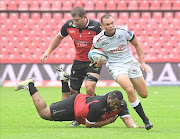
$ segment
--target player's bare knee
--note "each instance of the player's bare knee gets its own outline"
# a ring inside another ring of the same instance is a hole
[[[125,88],[126,93],[129,95],[133,95],[134,93],[134,88],[132,87],[129,87]]]
[[[143,97],[141,98],[147,98],[148,97],[148,93],[145,92],[139,96]]]
[[[42,119],[49,120],[50,120],[50,116],[51,118],[50,113],[51,112],[47,111],[47,107],[46,109],[44,109],[40,111],[38,111],[39,115]]]

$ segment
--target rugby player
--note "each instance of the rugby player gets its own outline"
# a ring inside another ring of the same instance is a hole
[[[70,93],[62,93],[62,100],[77,92],[79,92],[84,79],[86,78],[85,87],[86,85],[86,93],[91,96],[95,96],[95,90],[96,84],[98,80],[101,69],[102,68],[95,68],[91,66],[89,66],[90,62],[89,58],[88,57],[88,53],[92,46],[93,42],[93,37],[101,32],[101,24],[98,22],[90,19],[86,17],[86,13],[84,9],[80,7],[75,7],[71,12],[72,19],[67,21],[62,27],[59,33],[54,37],[49,46],[45,52],[41,57],[41,61],[42,63],[49,58],[50,53],[56,48],[58,47],[61,42],[65,37],[69,35],[72,39],[73,40],[76,52],[71,71],[70,86]],[[67,49],[69,49],[68,46]]]
[[[148,96],[148,92],[143,75],[141,69],[146,71],[147,72],[151,72],[145,63],[143,50],[140,44],[134,34],[129,30],[129,31],[124,27],[116,26],[113,17],[110,15],[104,15],[101,19],[101,23],[102,27],[104,30],[94,37],[93,41],[93,45],[92,49],[96,48],[97,49],[101,48],[106,54],[108,58],[107,60],[106,67],[108,68],[109,72],[114,79],[126,92],[128,96],[128,99],[131,105],[135,110],[141,118],[143,121],[147,130],[151,129],[153,126],[152,124],[145,114],[142,106],[140,101],[136,95],[136,93],[143,98],[145,98]],[[139,66],[139,63],[132,54],[129,44],[129,41],[135,48],[139,58],[140,64]],[[100,67],[102,62],[98,62],[95,66]]]
[[[91,97],[91,96],[85,94],[77,93],[72,95],[66,99],[55,103],[53,103],[49,106],[46,105],[46,103],[40,95],[37,89],[34,84],[34,80],[35,79],[31,78],[25,81],[21,82],[20,82],[15,85],[15,91],[17,91],[23,89],[28,89],[33,101],[38,113],[39,113],[40,117],[46,120],[55,121],[69,121],[76,120],[79,124],[83,124],[87,127],[101,127],[114,122],[118,117],[120,117],[128,128],[132,127],[133,128],[137,128],[137,126],[134,122],[129,113],[126,102],[125,101],[121,92],[117,90],[113,91],[101,96],[95,96]],[[65,85],[63,87],[62,85],[64,91],[70,91],[69,87]]]

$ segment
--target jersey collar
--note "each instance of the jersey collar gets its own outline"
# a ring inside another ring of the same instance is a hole
[[[114,36],[116,32],[116,28],[115,27],[115,31],[113,35],[106,35],[105,32],[104,30],[104,35],[108,37],[110,37]]]
[[[87,17],[87,21],[84,27],[85,29],[89,24],[89,19]]]

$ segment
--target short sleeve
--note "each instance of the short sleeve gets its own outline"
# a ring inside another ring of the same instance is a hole
[[[131,30],[127,31],[126,32],[126,37],[128,41],[132,41],[133,40],[135,36]]]
[[[66,37],[68,34],[67,29],[70,23],[70,21],[67,21],[62,27],[59,33],[62,37]]]
[[[125,101],[123,101],[123,105],[122,109],[118,114],[122,119],[123,117],[128,115],[129,116],[130,115],[127,105]]]
[[[98,35],[97,37],[96,35],[93,39],[93,44],[94,48],[98,48],[96,49],[100,48],[100,46],[97,40]]]
[[[99,120],[101,116],[101,115],[105,112],[101,111],[100,107],[98,107],[97,103],[93,103],[89,105],[89,111],[87,115],[86,122],[91,123],[89,124],[94,124]]]
[[[99,21],[96,27],[96,35],[100,33],[102,30],[101,23],[100,25]]]
[[[104,36],[104,31],[105,30],[101,31],[98,35],[94,36],[93,41],[93,46],[98,49],[101,48],[102,38],[103,34]]]

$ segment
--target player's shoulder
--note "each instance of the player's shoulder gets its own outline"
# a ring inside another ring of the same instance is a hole
[[[125,100],[123,100],[121,106],[127,106],[127,104]]]
[[[93,40],[94,42],[98,42],[103,38],[104,34],[104,30],[102,30],[98,35],[94,36]]]
[[[89,19],[88,17],[89,23],[89,25],[100,25],[100,22],[96,21],[92,19]]]
[[[90,30],[97,31],[98,29],[98,34],[101,30],[101,24],[98,22],[94,20],[90,19],[88,19],[88,23],[89,22],[87,26],[87,29]]]
[[[68,28],[69,27],[73,27],[73,21],[72,20],[68,20],[64,25]]]

